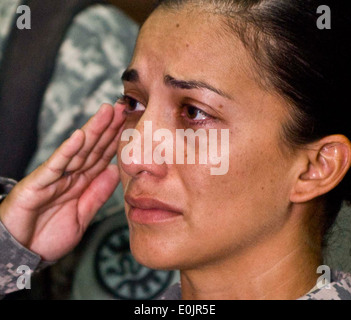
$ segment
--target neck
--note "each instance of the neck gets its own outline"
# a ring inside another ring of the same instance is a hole
[[[318,278],[317,269],[321,262],[321,250],[319,245],[314,246],[305,227],[294,229],[287,225],[277,234],[272,236],[261,242],[234,254],[228,256],[224,259],[200,268],[181,271],[182,295],[183,299],[204,300],[238,300],[295,300],[309,292],[316,284]]]

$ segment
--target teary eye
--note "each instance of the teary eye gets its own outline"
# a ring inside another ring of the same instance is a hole
[[[125,95],[121,95],[116,102],[126,106],[126,112],[130,112],[145,111],[145,106],[135,99],[129,96]]]
[[[200,109],[190,105],[184,106],[185,116],[192,120],[205,120],[209,118],[210,117],[212,117]]]

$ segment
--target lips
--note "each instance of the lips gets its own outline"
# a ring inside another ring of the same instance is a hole
[[[127,194],[125,197],[126,202],[129,204],[130,208],[127,215],[129,220],[136,223],[143,224],[153,224],[158,223],[167,222],[183,215],[180,209],[159,200],[151,198],[135,198]]]

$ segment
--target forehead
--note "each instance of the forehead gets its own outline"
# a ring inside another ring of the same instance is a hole
[[[164,8],[159,8],[149,17],[141,28],[140,37],[153,36],[153,39],[161,38],[161,40],[168,40],[163,38],[165,34],[172,37],[173,40],[177,39],[179,41],[175,44],[185,43],[190,40],[193,41],[198,40],[202,43],[204,39],[208,41],[218,39],[219,34],[221,31],[221,19],[219,15],[214,15],[209,12],[194,8],[189,10],[187,6],[176,10]]]
[[[168,74],[178,78],[195,78],[201,81],[220,83],[225,86],[226,79],[234,85],[234,77],[242,82],[253,80],[252,66],[253,62],[248,52],[240,41],[235,35],[228,32],[221,16],[194,9],[190,10],[183,9],[177,10],[157,9],[145,23],[140,32],[131,66],[141,73],[154,74],[161,71],[163,75]]]

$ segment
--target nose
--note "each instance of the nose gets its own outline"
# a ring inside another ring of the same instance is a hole
[[[120,158],[121,168],[126,174],[134,178],[136,178],[142,175],[147,174],[160,179],[167,175],[168,165],[164,162],[157,161],[154,156],[156,155],[155,150],[159,144],[154,139],[154,133],[160,129],[165,129],[162,121],[152,116],[152,112],[148,112],[147,108],[143,115],[138,122],[135,128],[124,130],[121,137],[122,142]]]

